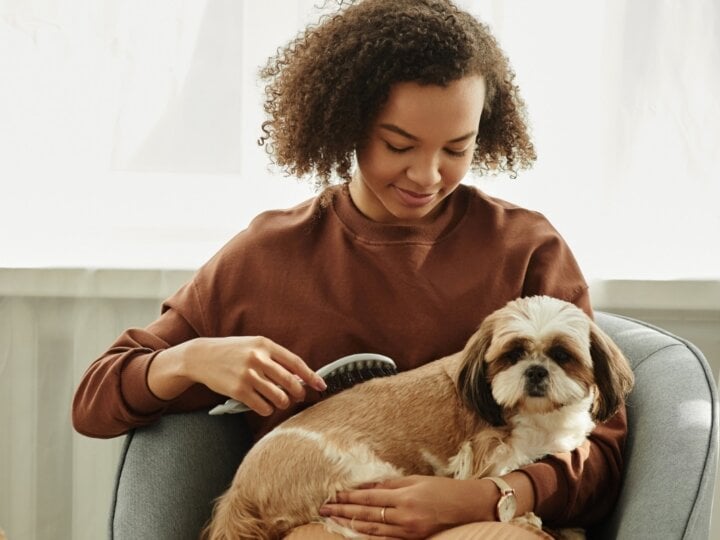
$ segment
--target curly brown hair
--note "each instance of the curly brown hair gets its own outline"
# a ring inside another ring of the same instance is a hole
[[[468,75],[483,75],[487,89],[471,168],[479,173],[509,171],[515,177],[518,168],[530,168],[536,157],[526,122],[524,104],[514,83],[515,75],[505,55],[486,26],[448,0],[364,0],[354,2],[306,29],[268,60],[260,75],[266,82],[264,109],[269,119],[262,126],[263,133],[258,142],[286,173],[300,177],[312,174],[319,188],[329,186],[335,173],[342,181],[350,181],[353,154],[366,138],[378,113],[387,100],[392,85],[399,82],[413,82],[445,86]]]

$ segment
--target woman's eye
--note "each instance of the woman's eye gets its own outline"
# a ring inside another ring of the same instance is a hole
[[[387,149],[395,153],[402,153],[406,152],[412,148],[413,147],[398,147],[394,146],[387,142],[385,142]]]
[[[453,157],[464,157],[467,153],[468,150],[456,151],[448,149],[445,149],[445,152],[449,155]]]

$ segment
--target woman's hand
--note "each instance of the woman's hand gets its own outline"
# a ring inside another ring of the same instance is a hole
[[[320,515],[332,518],[342,525],[373,538],[400,538],[405,539],[424,538],[451,527],[475,521],[489,520],[493,517],[492,504],[497,500],[496,489],[492,482],[481,480],[459,480],[441,477],[423,476],[410,476],[390,480],[353,490],[338,493],[335,501],[320,508]]]
[[[259,414],[267,416],[273,413],[276,408],[285,409],[294,401],[301,401],[306,397],[302,381],[319,391],[325,390],[325,382],[308,367],[301,358],[269,339],[262,337],[227,337],[223,338],[198,338],[160,352],[151,364],[148,375],[148,384],[152,392],[161,399],[173,399],[195,383],[201,383],[217,393],[230,397],[242,402]]]

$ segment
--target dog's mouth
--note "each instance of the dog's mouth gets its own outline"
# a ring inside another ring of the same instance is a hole
[[[538,386],[534,386],[526,385],[526,394],[530,397],[534,397],[539,398],[546,397],[546,388]]]

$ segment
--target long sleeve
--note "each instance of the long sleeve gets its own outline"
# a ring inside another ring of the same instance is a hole
[[[78,432],[88,436],[106,438],[120,435],[132,428],[153,423],[164,413],[170,411],[191,410],[213,401],[213,394],[203,386],[195,385],[174,401],[164,401],[152,394],[147,382],[147,374],[151,363],[160,351],[198,336],[197,330],[177,311],[164,306],[162,315],[145,329],[133,328],[125,331],[105,353],[91,364],[84,375],[75,393],[72,408],[72,419],[74,427]],[[183,295],[193,284],[189,284],[178,294]]]
[[[547,221],[542,224],[545,230],[540,234],[541,238],[529,254],[524,276],[523,289],[523,296],[529,296],[537,294],[543,294],[555,297],[575,304],[593,318],[593,313],[588,292],[588,287],[577,262],[569,247],[560,235]]]
[[[536,503],[535,512],[547,523],[559,523],[565,525],[587,526],[600,520],[609,513],[618,497],[622,480],[623,462],[623,451],[627,430],[627,419],[624,407],[620,412],[604,423],[597,426],[586,443],[571,453],[556,454],[522,469],[529,476],[534,486]]]

